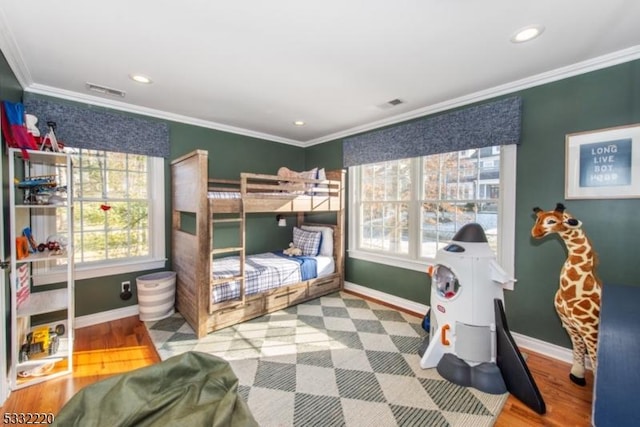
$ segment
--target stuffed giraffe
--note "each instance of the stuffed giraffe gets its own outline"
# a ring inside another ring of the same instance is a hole
[[[596,366],[596,354],[601,296],[601,282],[596,275],[597,256],[593,249],[590,241],[581,228],[582,223],[566,212],[563,204],[558,203],[554,211],[543,211],[537,207],[533,209],[537,216],[537,220],[531,231],[531,235],[537,239],[555,233],[563,240],[567,249],[568,255],[560,273],[559,288],[555,296],[554,304],[563,326],[569,334],[572,343],[573,361],[570,376],[571,381],[581,386],[587,384],[584,377],[585,369],[585,354],[587,354],[594,370]]]

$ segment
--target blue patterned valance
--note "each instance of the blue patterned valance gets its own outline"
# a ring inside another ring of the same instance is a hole
[[[67,146],[78,148],[95,149],[125,153],[140,154],[156,157],[169,158],[170,154],[169,129],[166,123],[129,116],[116,112],[108,112],[93,106],[71,103],[36,97],[26,92],[24,96],[24,102],[26,113],[38,116],[38,126],[43,136],[47,131],[47,121],[52,121],[56,123],[56,136]]]
[[[347,167],[370,163],[429,155],[498,145],[519,144],[521,129],[521,106],[522,102],[520,97],[511,97],[505,99],[433,116],[347,138],[343,142],[343,166]]]

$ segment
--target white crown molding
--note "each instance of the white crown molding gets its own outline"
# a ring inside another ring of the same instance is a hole
[[[107,99],[39,84],[32,84],[24,88],[25,92],[29,92],[37,94],[55,97],[72,101],[84,103],[116,110],[192,125],[251,137],[301,147],[305,146],[302,142],[279,137],[272,135],[226,125],[219,123],[181,115],[150,108],[134,105],[119,101]]]
[[[534,338],[510,331],[510,332],[518,347],[524,351],[529,350],[560,361],[568,363],[572,363],[572,350]],[[415,302],[349,282],[345,281],[345,290],[354,292],[363,296],[388,303],[399,308],[415,313],[427,313],[429,306]],[[587,368],[592,367],[587,360]]]
[[[304,147],[307,147],[342,138],[409,120],[445,111],[481,101],[508,94],[597,70],[635,60],[640,58],[640,45],[629,48],[567,66],[512,82],[418,109],[364,125],[355,127],[306,142]]]

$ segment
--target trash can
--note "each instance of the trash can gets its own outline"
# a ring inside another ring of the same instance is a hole
[[[177,273],[170,271],[142,275],[136,279],[139,310],[139,317],[141,321],[153,321],[162,319],[174,315],[176,275]]]

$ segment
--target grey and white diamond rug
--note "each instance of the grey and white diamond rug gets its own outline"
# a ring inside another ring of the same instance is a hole
[[[453,384],[441,378],[435,369],[421,369],[418,351],[426,335],[420,319],[347,293],[335,293],[212,333],[198,341],[190,327],[179,314],[154,322],[146,322],[146,326],[162,360],[189,351],[198,351],[213,354],[228,361],[239,380],[239,391],[261,426],[492,426],[509,394],[493,395]]]

